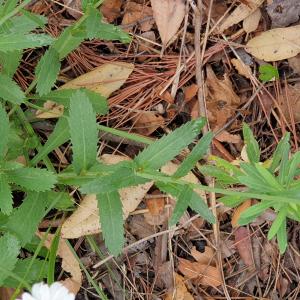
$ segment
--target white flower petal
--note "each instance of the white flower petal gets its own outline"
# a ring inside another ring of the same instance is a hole
[[[68,292],[70,291],[60,283],[59,282],[55,282],[50,286],[51,300],[74,300],[75,298],[76,297],[72,294]]]
[[[27,293],[23,293],[22,296],[22,298],[20,299],[16,299],[19,300],[37,300],[35,298],[30,295],[30,294],[26,292]]]
[[[37,300],[51,300],[50,290],[47,284],[41,283],[36,283],[38,284],[34,284],[32,288],[32,296]]]

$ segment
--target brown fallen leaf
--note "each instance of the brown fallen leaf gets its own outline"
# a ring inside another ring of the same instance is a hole
[[[299,54],[296,56],[288,59],[289,66],[292,68],[295,73],[300,74],[300,54]]]
[[[70,15],[76,19],[80,18],[83,15],[82,10],[82,1],[80,0],[63,0],[63,2],[65,6],[67,11]]]
[[[132,24],[139,23],[141,31],[150,31],[154,23],[154,21],[152,18],[153,14],[152,10],[149,6],[132,1],[127,1],[125,9],[125,13],[122,21],[122,25],[127,25]]]
[[[196,283],[200,285],[216,287],[220,286],[222,283],[222,277],[220,272],[217,267],[209,266],[196,262],[192,262],[188,260],[181,258],[179,258],[178,270],[186,277],[189,279],[191,279]]]
[[[64,223],[61,230],[61,234],[63,238],[77,238],[86,235],[95,234],[101,232],[101,229],[99,221],[99,214],[97,204],[96,195],[92,194],[84,197],[84,198],[80,205],[73,213]],[[123,206],[123,216],[125,220],[128,217],[129,213],[135,210],[145,195],[152,185],[152,182],[147,182],[147,183],[136,186],[125,188],[119,190],[120,196]],[[107,164],[113,164],[117,163],[121,161],[127,160],[127,158],[122,156],[116,155],[112,155],[106,154],[101,157],[102,161]]]
[[[234,58],[235,59],[231,59],[231,62],[232,64],[238,72],[241,75],[249,79],[251,78],[252,72],[250,66],[245,64],[242,60]]]
[[[230,143],[237,144],[241,143],[241,136],[237,134],[230,134],[228,131],[224,130],[218,134],[215,138],[220,142],[225,142]],[[218,128],[214,128],[215,132],[217,129]]]
[[[246,266],[250,267],[254,267],[254,263],[252,255],[252,245],[250,237],[250,233],[248,229],[245,227],[238,227],[235,231],[234,233],[235,237],[235,245],[239,253],[241,258]]]
[[[197,251],[196,248],[197,247],[192,247],[191,252],[192,257],[198,262],[204,265],[207,265],[216,266],[216,256],[215,252],[211,247],[207,246],[205,246],[204,252]]]
[[[138,50],[141,51],[149,51],[149,46],[153,46],[152,45],[151,41],[154,42],[156,41],[155,32],[153,31],[146,31],[148,32],[143,32],[140,36],[144,39],[140,39],[139,42],[139,46]],[[143,60],[144,62],[145,58],[143,57],[139,57],[144,59]]]
[[[176,33],[178,30],[182,22],[185,15],[185,1],[181,0],[151,0],[151,4],[153,11],[153,15],[160,35],[163,46],[166,46],[167,44]]]
[[[186,88],[185,87],[184,94],[184,98],[185,102],[189,102],[190,101],[197,95],[198,90],[198,86],[197,84],[193,84],[191,85]]]
[[[103,4],[100,7],[101,12],[108,22],[110,23],[114,22],[114,20],[120,16],[122,1],[120,0],[104,0]]]
[[[175,286],[174,290],[170,291],[165,295],[164,300],[193,300],[194,298],[188,291],[184,283],[184,278],[180,275],[176,273],[174,273],[175,281]]]
[[[262,60],[267,61],[276,61],[290,58],[296,56],[300,51],[300,25],[298,25],[285,28],[278,28],[269,30],[264,32],[250,40],[248,42],[246,46],[246,50],[255,57]]]
[[[60,238],[58,247],[57,251],[57,255],[62,258],[62,269],[71,274],[71,278],[68,278],[62,281],[62,283],[68,290],[76,295],[80,289],[82,284],[82,276],[80,266],[77,260],[68,246],[66,242],[66,239]],[[48,233],[45,239],[44,238],[46,233],[40,232],[35,233],[40,239],[44,239],[44,246],[48,249],[50,249],[55,235]]]
[[[242,212],[243,212],[251,206],[251,199],[249,199],[245,201],[236,208],[233,213],[231,223],[233,228],[234,227],[239,227],[238,221]]]
[[[243,29],[244,29],[246,33],[250,33],[255,31],[257,29],[262,15],[260,9],[258,8],[247,17],[243,20]]]
[[[148,136],[152,134],[153,132],[159,128],[164,126],[164,122],[165,122],[164,118],[160,115],[156,114],[155,112],[149,111],[144,111],[137,114],[136,113],[132,119],[133,125],[134,123],[134,131],[142,135]]]
[[[82,75],[68,82],[59,88],[62,89],[71,89],[86,88],[95,92],[99,93],[105,97],[109,97],[112,93],[120,88],[125,82],[134,69],[134,65],[132,64],[120,62],[111,62],[102,65],[85,74]]]
[[[232,26],[242,21],[252,14],[256,9],[260,7],[260,5],[265,1],[263,0],[250,0],[252,1],[247,1],[248,3],[247,4],[241,3],[221,24],[218,31],[222,32]]]
[[[158,196],[154,198],[150,198],[146,199],[146,205],[148,209],[150,214],[154,215],[158,215],[162,213],[164,209],[165,205],[165,198],[161,196],[161,192],[158,190],[156,190],[151,193],[151,196],[153,196],[157,195]]]

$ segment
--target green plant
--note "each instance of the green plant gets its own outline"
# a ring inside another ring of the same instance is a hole
[[[278,79],[279,77],[278,69],[270,64],[259,65],[259,79],[263,82],[272,81],[270,80]]]

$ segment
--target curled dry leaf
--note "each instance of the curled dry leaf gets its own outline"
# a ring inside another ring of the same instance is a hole
[[[128,1],[125,8],[125,13],[122,21],[122,25],[135,25],[135,23],[139,23],[141,31],[150,31],[154,23],[154,21],[152,18],[153,13],[151,7],[131,1]]]
[[[239,253],[241,258],[246,266],[250,267],[254,267],[254,263],[252,255],[252,245],[250,237],[250,233],[248,229],[245,227],[240,227],[236,229],[234,233],[235,237],[235,245]]]
[[[249,199],[245,201],[236,208],[233,213],[231,222],[232,226],[233,227],[237,227],[239,226],[238,221],[242,212],[243,212],[251,206],[251,199]]]
[[[80,76],[70,81],[63,85],[60,89],[71,89],[86,88],[95,92],[99,93],[105,97],[109,97],[112,93],[120,88],[125,82],[134,69],[134,65],[132,64],[120,62],[110,62],[112,63],[107,63],[100,66],[87,73]]]
[[[62,281],[62,284],[69,289],[70,292],[77,294],[82,284],[82,276],[80,266],[76,258],[68,246],[64,238],[60,238],[58,247],[57,251],[57,255],[62,258],[62,269],[71,274],[71,278],[68,278]],[[45,237],[45,233],[41,232],[37,232],[36,234],[40,239],[44,239],[44,246],[48,249],[50,249],[54,238],[54,234],[47,234],[46,239]]]
[[[196,262],[192,262],[188,260],[181,258],[179,258],[179,262],[178,269],[183,275],[189,279],[191,279],[197,284],[208,286],[217,287],[221,285],[222,283],[222,277],[220,272],[218,268],[216,267],[204,265],[200,263]]]
[[[243,29],[244,29],[246,33],[250,33],[255,31],[256,30],[258,26],[262,15],[260,10],[259,8],[257,9],[247,17],[244,19],[243,24]]]
[[[101,12],[108,22],[111,23],[117,18],[119,17],[121,9],[122,3],[122,1],[120,0],[105,0],[101,6],[100,8]]]
[[[173,291],[170,291],[165,295],[164,300],[193,300],[194,298],[188,291],[184,283],[184,278],[180,275],[176,273],[174,274],[175,280],[175,287]]]
[[[204,265],[209,265],[216,266],[216,256],[215,252],[211,247],[207,246],[205,246],[204,252],[200,252],[196,250],[196,247],[192,247],[191,252],[191,254],[196,261]]]
[[[257,58],[267,61],[276,61],[293,57],[300,53],[300,25],[290,27],[286,28],[278,28],[263,32],[259,36],[255,37],[249,41],[246,46],[246,50],[251,54]]]
[[[166,46],[173,36],[175,35],[179,28],[185,15],[185,0],[151,0],[151,5],[153,10],[153,14],[162,42],[163,46]]]
[[[232,26],[242,21],[252,14],[256,9],[260,7],[260,5],[265,1],[263,0],[250,0],[252,1],[247,1],[247,4],[242,3],[222,22],[219,28],[219,31],[222,32]]]
[[[224,130],[218,134],[215,138],[219,141],[221,142],[225,142],[230,143],[237,144],[241,143],[241,139],[240,135],[232,134],[225,130]],[[216,127],[215,130],[217,129]]]
[[[95,234],[101,232],[101,229],[99,221],[99,214],[97,204],[96,195],[92,194],[84,197],[84,198],[80,205],[70,217],[66,220],[62,226],[61,233],[63,238],[77,238],[86,235]],[[147,183],[136,186],[120,189],[119,192],[123,207],[123,216],[125,220],[130,213],[135,210],[150,188],[153,183],[148,181]],[[128,159],[122,156],[105,154],[101,157],[102,161],[107,164],[114,164],[118,162]]]
[[[252,72],[250,66],[245,64],[242,60],[234,58],[235,59],[231,59],[231,62],[232,64],[238,72],[241,75],[249,79],[251,78],[251,76]]]
[[[139,134],[148,136],[150,135],[156,130],[160,127],[164,127],[164,118],[154,112],[150,111],[144,111],[134,115],[132,121],[134,125],[134,130]]]

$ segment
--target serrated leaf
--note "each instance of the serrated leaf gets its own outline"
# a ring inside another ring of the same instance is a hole
[[[105,242],[106,247],[108,248],[109,252],[116,256],[120,254],[122,250],[124,243],[124,238],[123,217],[122,206],[119,194],[117,191],[113,191],[113,192],[98,194],[97,197],[99,212],[101,223],[101,227],[103,234]]]
[[[94,112],[91,104],[85,94],[81,91],[77,91],[72,97],[70,101],[70,110],[69,125],[72,145],[73,153],[73,165],[76,172],[79,173],[87,170],[96,163],[97,152],[98,132],[96,120],[96,116]]]
[[[271,227],[268,233],[267,238],[270,240],[276,235],[279,229],[282,225],[282,223],[286,220],[288,207],[286,206],[282,207],[281,207],[278,213],[276,218],[273,222]]]
[[[121,164],[120,168],[108,175],[100,177],[88,183],[83,185],[81,189],[80,189],[82,193],[89,194],[93,194],[104,193],[118,190],[125,187],[134,186],[145,183],[150,180],[137,176],[135,173],[131,162],[126,162]]]
[[[194,139],[200,132],[205,123],[205,119],[203,117],[202,119],[194,120],[189,122],[175,130],[171,133],[161,138],[157,141],[153,143],[140,153],[134,160],[140,167],[145,168],[157,169],[159,168],[179,154],[181,150],[191,143]]]
[[[17,51],[5,52],[0,52],[0,64],[2,68],[2,70],[1,72],[6,75],[10,78],[12,78],[18,67],[19,66],[22,55],[22,51],[16,50]]]
[[[87,11],[86,27],[87,36],[89,39],[93,39],[97,33],[101,25],[101,15],[98,9],[97,9],[92,6],[88,6]]]
[[[0,211],[5,214],[8,215],[10,214],[13,208],[13,203],[11,191],[10,187],[5,177],[5,175],[0,174]]]
[[[24,99],[25,99],[25,95],[18,85],[17,85],[15,81],[14,81],[6,75],[0,73],[0,88],[1,92],[0,97],[7,101],[8,101],[14,104],[21,104]]]
[[[260,158],[260,151],[259,146],[253,135],[253,134],[249,126],[245,123],[243,123],[243,135],[246,146],[246,150],[248,158],[251,163],[258,163]]]
[[[259,203],[252,206],[245,211],[241,214],[239,219],[238,222],[239,225],[246,225],[251,222],[263,213],[264,211],[272,206],[272,202],[270,201],[263,201]]]
[[[54,187],[54,185],[57,181],[56,176],[51,172],[44,169],[35,168],[31,168],[25,167],[27,168],[20,168],[12,170],[7,171],[6,174],[9,181],[14,183],[28,190],[40,192],[44,191],[49,190]]]
[[[202,156],[206,154],[213,137],[213,132],[208,132],[210,133],[205,134],[198,142],[191,152],[181,164],[173,176],[176,177],[182,177],[186,175],[190,170],[194,168],[195,164],[202,158]]]
[[[56,103],[64,105],[65,108],[69,108],[70,104],[70,99],[77,90],[73,89],[59,89],[57,90],[51,91],[51,92],[45,95],[41,96],[33,96],[32,99],[50,100],[56,102]],[[108,111],[108,106],[106,97],[103,96],[98,93],[92,91],[87,89],[81,88],[82,89],[78,89],[83,92],[89,99],[96,113],[103,115],[107,113]]]
[[[52,151],[60,146],[66,142],[67,142],[70,137],[69,128],[68,122],[66,118],[60,118],[57,123],[53,131],[48,138],[47,142],[46,142],[42,148],[40,148],[38,154],[32,159],[31,163],[34,165],[36,164],[45,157]]]
[[[24,259],[18,259],[18,260],[12,272],[20,278],[25,278],[27,283],[31,284],[42,281],[47,275],[48,262],[43,260],[35,259],[31,258],[28,258]],[[2,286],[6,287],[17,288],[20,283],[19,281],[11,277],[7,277],[4,282]]]
[[[0,276],[0,286],[3,286],[4,281],[8,276],[7,271],[11,272],[14,268],[17,262],[17,256],[19,255],[20,247],[19,240],[18,242],[17,238],[9,233],[5,233],[4,235],[0,237],[0,271],[1,269]]]
[[[128,34],[121,29],[120,28],[120,27],[105,23],[101,22],[101,24],[97,32],[94,33],[94,38],[110,41],[108,40],[118,40],[122,42],[123,43],[130,43],[132,39],[129,34]]]
[[[49,48],[43,56],[39,62],[36,68],[37,86],[36,88],[39,95],[44,95],[50,92],[51,89],[54,85],[60,70],[61,65],[59,60],[59,56],[57,52],[54,48]]]
[[[228,161],[216,156],[212,155],[210,155],[208,160],[211,161],[213,161],[216,166],[220,169],[225,171],[225,172],[231,176],[233,176],[236,178],[239,176],[243,175],[243,172],[236,166]]]
[[[11,214],[7,223],[5,226],[6,229],[17,236],[22,246],[31,241],[34,234],[38,227],[38,225],[44,216],[46,212],[46,208],[49,204],[45,193],[29,192],[23,202],[18,208],[14,209],[12,214]]]
[[[23,50],[23,49],[40,47],[49,45],[53,42],[53,38],[48,35],[42,34],[16,34],[12,34],[0,35],[0,51],[6,52],[18,50]]]
[[[0,143],[0,159],[1,161],[4,157],[7,150],[7,146],[9,138],[10,130],[9,120],[6,112],[0,103],[0,138],[1,136]],[[0,75],[0,79],[1,81],[1,77]]]

